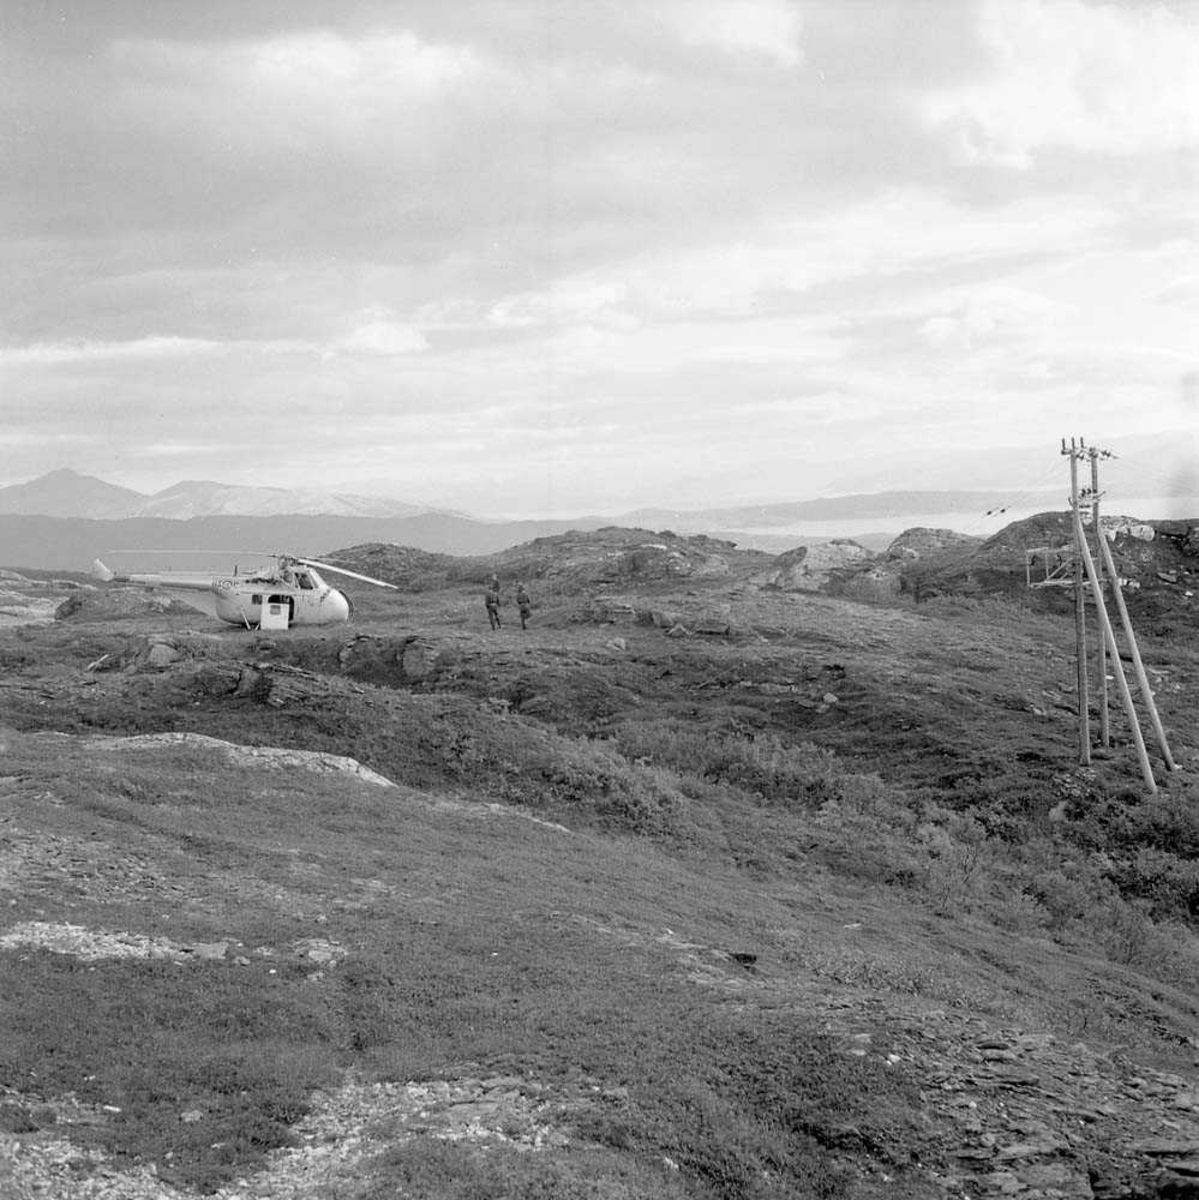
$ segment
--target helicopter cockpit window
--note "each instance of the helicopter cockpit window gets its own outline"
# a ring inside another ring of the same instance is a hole
[[[296,581],[301,589],[308,590],[312,590],[314,585],[309,574],[305,572],[296,572]]]

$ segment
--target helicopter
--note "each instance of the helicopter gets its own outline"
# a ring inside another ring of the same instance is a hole
[[[288,555],[271,555],[272,568],[257,568],[245,574],[216,575],[197,572],[115,573],[98,558],[93,562],[93,573],[104,582],[135,583],[158,589],[204,613],[248,629],[285,629],[295,626],[315,626],[347,622],[353,611],[349,597],[323,580],[316,567],[396,591],[396,585],[322,562]]]

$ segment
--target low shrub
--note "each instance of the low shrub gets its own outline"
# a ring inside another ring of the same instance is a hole
[[[1123,897],[1143,904],[1149,917],[1156,922],[1199,920],[1199,858],[1184,858],[1151,845],[1139,847],[1130,857],[1114,860],[1109,877]]]
[[[115,1156],[158,1162],[161,1176],[184,1186],[210,1190],[250,1168],[270,1150],[291,1143],[290,1125],[306,1110],[309,1091],[332,1078],[337,1067],[336,1021],[311,991],[258,968],[196,964],[183,970],[174,962],[126,960],[89,964],[66,956],[36,951],[7,956],[0,1005],[0,1023],[7,1032],[0,1045],[0,1085],[47,1100],[66,1093],[117,1110],[106,1123],[74,1128],[71,1135],[94,1140]],[[188,1110],[200,1115],[193,1122],[180,1119]]]
[[[393,1147],[371,1165],[373,1182],[359,1200],[391,1200],[398,1195],[417,1200],[680,1200],[692,1194],[677,1170],[660,1160],[631,1160],[621,1153],[599,1146],[573,1147],[568,1151],[525,1152],[500,1145],[477,1146],[421,1137]]]
[[[639,1059],[624,1111],[594,1114],[580,1129],[586,1137],[623,1150],[673,1161],[703,1189],[698,1193],[730,1200],[782,1194],[832,1198],[848,1195],[848,1181],[839,1168],[839,1153],[866,1150],[882,1162],[905,1163],[904,1142],[911,1133],[919,1105],[919,1091],[876,1059],[856,1058],[829,1037],[802,1029],[792,1016],[713,1014],[664,1029],[664,1036]]]
[[[834,751],[806,742],[789,744],[776,735],[743,736],[665,722],[623,723],[615,737],[616,746],[627,759],[655,763],[674,770],[680,775],[728,785],[768,802],[813,812],[830,801],[842,801],[860,809],[876,802],[886,789],[877,776],[860,774],[847,769]]]

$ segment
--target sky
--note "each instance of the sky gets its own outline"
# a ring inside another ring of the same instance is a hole
[[[1060,437],[1139,441],[1147,489],[1194,488],[1199,401],[1199,0],[204,0],[0,0],[0,483],[18,483],[63,466],[146,492],[188,479],[373,493],[495,516],[547,516],[785,501],[880,487],[1029,486],[1056,470]]]

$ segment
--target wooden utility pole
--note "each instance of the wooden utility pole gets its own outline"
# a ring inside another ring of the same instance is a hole
[[[1107,676],[1106,641],[1101,636],[1098,640],[1097,657],[1100,727],[1100,743],[1105,748],[1111,746]],[[1092,527],[1099,545],[1106,544],[1100,518],[1100,496],[1098,476],[1098,460],[1101,453],[1092,446],[1088,451],[1091,467],[1091,487]],[[1099,586],[1102,592],[1104,581],[1104,559],[1111,555],[1106,553],[1096,564]],[[1118,589],[1118,577],[1113,585]]]
[[[1074,521],[1076,548],[1074,568],[1075,621],[1076,631],[1076,666],[1079,755],[1080,764],[1089,766],[1091,759],[1085,618],[1084,579],[1082,532],[1079,506],[1078,471],[1078,458],[1083,452],[1071,437],[1069,450],[1062,438],[1062,454],[1070,457],[1071,496],[1070,500]]]
[[[1102,552],[1112,584],[1112,591],[1121,620],[1136,675],[1168,771],[1175,771],[1179,769],[1172,756],[1143,663],[1136,638],[1122,593],[1119,576],[1107,539],[1102,539],[1100,543]]]
[[[1098,620],[1111,657],[1115,676],[1135,743],[1144,781],[1150,793],[1156,794],[1157,787],[1148,758],[1143,736],[1123,668],[1113,630],[1099,584],[1094,562],[1084,536],[1080,510],[1076,507],[1074,511],[1074,524],[1077,547],[1082,557],[1087,576],[1094,591]]]
[[[1104,572],[1119,614],[1139,687],[1143,697],[1168,770],[1174,771],[1179,769],[1173,760],[1123,596],[1119,572],[1099,519],[1099,498],[1098,459],[1112,457],[1109,451],[1086,447],[1081,439],[1076,443],[1072,438],[1068,451],[1063,437],[1062,452],[1071,456],[1071,480],[1076,554],[1084,569],[1092,590],[1102,641],[1099,660],[1105,683],[1104,651],[1109,656],[1114,676],[1129,723],[1145,784],[1151,793],[1156,793],[1157,788],[1104,595]],[[1091,464],[1091,486],[1089,495],[1099,554],[1093,558],[1086,539],[1082,519],[1081,502],[1078,496],[1076,460],[1084,454],[1089,457]],[[1108,736],[1106,695],[1103,691],[1103,735],[1106,743]],[[1080,658],[1084,649],[1080,641]]]

